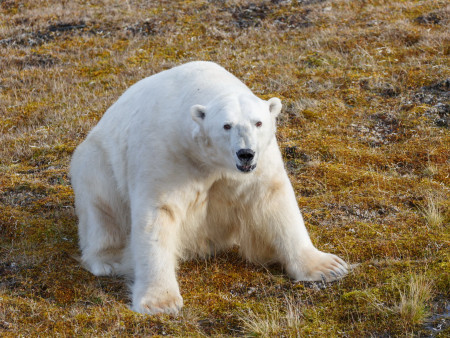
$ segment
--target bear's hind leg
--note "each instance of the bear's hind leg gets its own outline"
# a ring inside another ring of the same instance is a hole
[[[97,203],[93,202],[87,208],[85,217],[80,217],[79,233],[80,237],[80,245],[82,252],[82,261],[84,266],[95,275],[99,276],[125,273],[122,263],[125,246],[125,237],[126,237],[116,219],[110,206],[97,199]]]
[[[79,221],[78,228],[80,248],[82,252],[81,260],[85,268],[97,276],[126,273],[122,262],[129,226],[129,212],[119,197],[111,168],[107,163],[105,156],[100,147],[86,141],[75,152],[71,165],[71,176],[72,184],[75,194],[75,207]]]

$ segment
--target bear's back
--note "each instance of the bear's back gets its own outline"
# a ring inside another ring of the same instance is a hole
[[[168,96],[179,95],[183,95],[183,102],[190,104],[206,104],[219,96],[226,95],[232,93],[251,93],[250,89],[236,77],[220,66],[215,63],[207,61],[195,61],[158,73],[143,80],[142,86],[148,89],[157,87],[157,91],[165,94]]]
[[[193,123],[190,114],[190,107],[197,104],[204,105],[221,96],[247,94],[253,96],[251,90],[237,78],[222,67],[212,62],[206,61],[195,61],[166,70],[143,79],[131,86],[106,112],[94,130],[100,129],[104,131],[118,128],[122,129],[132,124],[144,125],[150,121],[153,127],[166,127],[174,123],[189,124]]]

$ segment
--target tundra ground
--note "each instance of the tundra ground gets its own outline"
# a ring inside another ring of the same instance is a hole
[[[450,8],[445,0],[286,1],[202,0],[182,1],[114,1],[1,0],[0,4],[0,334],[4,336],[140,335],[309,336],[364,336],[449,335],[449,230],[450,136],[448,127],[450,106],[449,33]],[[358,265],[343,281],[330,284],[289,282],[278,266],[262,267],[244,262],[234,250],[205,261],[197,260],[182,263],[178,274],[185,305],[179,317],[138,315],[128,309],[129,299],[125,282],[117,278],[98,278],[81,268],[74,257],[78,256],[76,219],[73,207],[73,194],[67,174],[71,154],[103,114],[127,87],[144,77],[191,60],[215,60],[241,79],[261,98],[280,97],[285,105],[278,127],[278,138],[297,197],[315,246]]]

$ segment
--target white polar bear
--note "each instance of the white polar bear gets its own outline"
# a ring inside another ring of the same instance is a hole
[[[220,66],[210,62],[191,62],[146,78],[129,88],[108,110],[86,139],[75,151],[71,164],[71,176],[77,214],[79,219],[79,236],[83,263],[94,275],[127,274],[135,280],[132,289],[132,309],[141,313],[177,313],[183,305],[176,277],[177,260],[195,255],[205,256],[237,244],[245,258],[258,263],[280,262],[291,278],[297,281],[335,280],[347,274],[347,264],[337,256],[321,252],[313,246],[306,229],[275,138],[275,119],[283,106],[277,97],[266,101],[258,98],[239,80]]]

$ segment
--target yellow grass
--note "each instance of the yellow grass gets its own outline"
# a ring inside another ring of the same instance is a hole
[[[426,222],[429,227],[440,227],[447,221],[448,226],[448,218],[447,220],[442,206],[443,202],[441,198],[432,194],[426,195],[425,204],[419,208]]]
[[[433,293],[431,282],[423,275],[413,275],[404,290],[400,291],[400,301],[398,307],[398,311],[403,320],[413,326],[422,323],[429,315],[428,302],[432,299]]]
[[[303,325],[301,308],[302,304],[297,301],[291,296],[286,296],[283,302],[272,300],[266,301],[261,312],[257,312],[251,309],[248,310],[240,315],[245,335],[250,336],[257,336],[268,337],[279,336],[300,337],[302,325]]]

